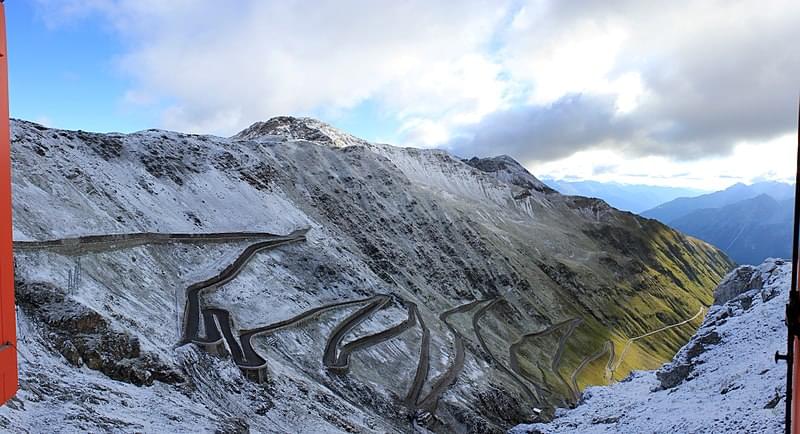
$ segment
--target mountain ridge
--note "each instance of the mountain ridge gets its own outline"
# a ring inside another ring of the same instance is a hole
[[[736,261],[741,264],[755,264],[769,257],[788,257],[791,253],[791,231],[793,208],[793,199],[778,200],[766,193],[718,208],[696,210],[671,222],[671,226],[686,233],[700,238],[723,249]]]
[[[679,198],[642,212],[643,217],[654,218],[666,223],[687,215],[693,211],[708,208],[719,208],[742,200],[749,199],[765,193],[779,200],[794,196],[793,185],[779,182],[763,182],[750,185],[737,183],[723,190],[689,198]]]
[[[534,406],[550,411],[573,400],[577,389],[606,382],[604,366],[583,361],[607,344],[622,349],[629,338],[691,315],[712,301],[709,288],[733,265],[726,256],[708,244],[685,237],[657,222],[615,210],[602,201],[539,191],[516,161],[511,172],[531,184],[476,168],[445,152],[348,141],[312,122],[290,118],[259,126],[235,139],[152,130],[129,134],[101,134],[49,129],[19,121],[12,122],[15,239],[30,240],[59,239],[91,234],[264,232],[283,235],[309,226],[304,241],[255,254],[229,280],[200,294],[200,315],[212,315],[200,343],[180,345],[192,287],[236,263],[255,241],[127,246],[113,251],[65,252],[18,250],[16,259],[19,290],[45,286],[98,321],[85,332],[92,340],[50,340],[79,325],[44,319],[59,316],[56,305],[30,305],[20,312],[22,350],[32,361],[21,361],[21,407],[0,410],[14,429],[29,429],[43,415],[82,430],[181,430],[181,414],[198,414],[194,427],[221,430],[221,424],[244,425],[255,431],[316,429],[320,431],[408,432],[412,422],[434,431],[500,432],[531,417]],[[249,382],[233,361],[211,354],[228,352],[248,332],[312,312],[319,313],[270,335],[252,339],[252,349],[269,362],[265,383]],[[660,342],[632,346],[612,377],[617,379],[636,367],[654,366],[670,357],[690,333],[674,329]],[[184,388],[156,381],[145,389],[110,381],[102,370],[132,372],[136,378],[158,375],[137,358],[152,358],[180,375]],[[334,352],[377,342],[353,354],[347,373],[325,368]],[[220,347],[211,338],[219,318],[229,318],[231,334]],[[150,409],[137,420],[121,409],[117,418],[109,417],[108,409],[126,405]],[[93,404],[93,385],[116,391],[109,404]],[[105,343],[120,339],[139,344],[123,355],[109,350]],[[320,307],[380,297],[380,303],[314,311]],[[57,393],[41,399],[34,390],[44,381]],[[106,418],[90,422],[88,415],[101,413]],[[570,329],[558,328],[565,321],[573,321]]]
[[[694,198],[682,198],[671,201],[642,214],[649,218],[655,218],[687,234],[701,239],[719,247],[739,264],[757,264],[769,257],[788,257],[791,253],[791,235],[794,189],[793,185],[776,182],[765,182],[750,185],[736,184],[724,190]]]
[[[579,181],[556,180],[551,178],[544,178],[545,183],[563,194],[576,195],[601,198],[616,208],[636,213],[640,213],[679,197],[688,196],[696,196],[707,192],[697,189],[683,188],[636,184],[625,184],[613,182]]]

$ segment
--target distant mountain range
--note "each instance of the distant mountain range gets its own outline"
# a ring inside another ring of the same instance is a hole
[[[593,197],[599,198],[618,209],[638,213],[652,208],[680,197],[691,197],[700,195],[709,192],[706,190],[687,188],[667,187],[644,185],[596,182],[597,181],[569,181],[541,178],[545,184],[563,194],[570,195]]]
[[[776,182],[763,182],[750,185],[736,184],[724,190],[695,197],[677,198],[640,214],[646,217],[654,218],[683,232],[711,243],[723,250],[736,262],[746,264],[758,264],[768,257],[779,257],[786,258],[791,256],[791,238],[794,191],[794,185]]]
[[[778,200],[792,198],[794,193],[794,186],[789,184],[777,182],[763,182],[750,185],[738,183],[724,190],[695,197],[683,197],[667,202],[641,213],[645,217],[658,219],[663,222],[670,222],[688,215],[694,211],[703,209],[723,207],[764,194]]]

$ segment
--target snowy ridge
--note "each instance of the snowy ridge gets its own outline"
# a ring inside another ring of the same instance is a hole
[[[559,410],[556,419],[547,424],[520,425],[510,431],[514,434],[533,433],[665,433],[777,433],[783,430],[785,383],[785,365],[773,362],[773,352],[785,347],[784,309],[791,276],[791,263],[778,259],[769,259],[757,267],[743,266],[731,272],[715,293],[732,297],[729,301],[711,307],[702,325],[690,342],[685,345],[672,361],[657,371],[635,371],[628,379],[610,386],[588,388],[584,393],[582,403],[574,410]]]
[[[521,195],[518,186],[469,165],[445,151],[424,149],[402,148],[386,145],[373,145],[373,151],[387,158],[412,181],[420,184],[455,201],[470,201],[487,208],[495,206],[516,208],[529,217],[534,217],[538,210],[551,207],[549,199],[540,194],[532,195]]]
[[[518,162],[508,155],[502,155],[483,159],[476,157],[464,161],[468,164],[479,169],[492,174],[498,179],[507,183],[529,189],[544,193],[552,193],[556,192],[533,175]]]
[[[498,433],[530,419],[534,406],[550,409],[575,395],[568,390],[554,390],[537,403],[501,365],[509,365],[511,346],[521,336],[574,317],[584,319],[567,340],[551,334],[520,348],[528,362],[548,361],[559,346],[563,366],[542,373],[531,364],[518,367],[526,382],[552,382],[557,370],[572,371],[597,348],[579,344],[595,339],[600,329],[621,337],[628,330],[649,330],[686,318],[711,301],[709,288],[721,279],[731,263],[713,247],[590,200],[544,193],[505,181],[441,151],[405,149],[364,142],[310,119],[278,118],[256,125],[233,139],[156,130],[125,134],[102,134],[51,129],[25,121],[12,121],[12,148],[15,239],[29,241],[130,233],[211,234],[225,232],[267,232],[281,235],[310,226],[307,241],[257,253],[233,280],[201,296],[202,307],[229,311],[232,332],[261,327],[296,317],[316,307],[389,294],[393,303],[352,330],[340,343],[378,342],[377,335],[392,338],[354,353],[347,373],[336,374],[322,364],[328,339],[354,309],[345,307],[327,311],[271,335],[254,337],[253,348],[269,362],[268,382],[260,385],[244,378],[232,360],[190,345],[179,346],[189,286],[219,274],[254,242],[131,245],[120,249],[89,251],[18,249],[15,256],[20,312],[20,351],[33,356],[20,362],[21,391],[13,405],[0,409],[0,428],[20,432],[44,432],[48,425],[89,432],[193,431],[314,432],[409,432],[413,422],[435,432],[468,431]],[[666,292],[680,302],[655,321],[649,313],[611,309],[608,302],[632,295],[654,301]],[[673,355],[688,336],[667,330],[668,338],[647,347],[631,344],[631,352],[660,363]],[[378,335],[405,322],[412,303],[418,306],[417,325],[399,334]],[[593,368],[580,371],[579,384],[602,383],[602,372]],[[478,300],[491,300],[481,307],[457,313],[444,322],[441,315]],[[656,259],[655,245],[667,247],[671,256]],[[147,406],[153,410],[139,420],[128,416]],[[625,246],[646,237],[650,241],[634,251]],[[639,366],[633,362],[620,366],[620,376]],[[574,302],[582,294],[594,294],[581,305]],[[655,271],[665,266],[672,270],[670,278]]]
[[[292,140],[304,140],[327,144],[340,148],[359,145],[364,146],[370,143],[337,129],[328,124],[312,118],[304,117],[300,118],[284,116],[272,118],[263,122],[257,122],[232,137],[233,140],[273,140],[277,138]]]

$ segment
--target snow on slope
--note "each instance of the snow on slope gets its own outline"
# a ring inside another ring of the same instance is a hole
[[[580,344],[591,340],[601,328],[620,335],[662,324],[647,313],[609,310],[606,302],[635,294],[655,302],[666,292],[676,301],[660,307],[667,316],[682,316],[710,299],[708,289],[729,267],[727,259],[710,246],[685,238],[659,224],[641,221],[590,200],[526,190],[439,151],[406,149],[367,143],[311,119],[279,118],[255,125],[232,139],[150,130],[127,135],[54,130],[21,120],[12,122],[12,144],[15,238],[39,240],[80,235],[149,231],[178,232],[266,231],[280,234],[311,226],[307,241],[256,254],[235,280],[203,296],[204,304],[229,310],[235,328],[275,323],[327,303],[387,294],[416,303],[430,333],[430,365],[423,393],[430,391],[437,376],[454,364],[455,339],[438,315],[475,300],[499,299],[474,325],[477,309],[452,316],[450,322],[466,339],[463,366],[451,386],[443,389],[435,414],[425,422],[431,431],[499,432],[529,419],[534,403],[515,380],[497,366],[508,362],[510,345],[522,335],[575,316],[586,322],[570,339]],[[16,275],[29,300],[20,310],[20,351],[33,356],[20,364],[22,390],[13,405],[0,410],[0,427],[13,431],[43,432],[50,426],[77,431],[178,431],[188,423],[196,431],[228,430],[228,420],[256,432],[408,432],[416,415],[403,401],[419,363],[424,336],[420,327],[353,355],[351,373],[340,377],[323,368],[320,354],[335,323],[352,310],[337,310],[253,343],[268,359],[270,379],[266,386],[244,380],[230,360],[210,356],[188,345],[178,346],[186,286],[217,274],[239,254],[248,242],[212,244],[164,244],[74,255],[39,251],[17,251]],[[390,328],[406,318],[406,309],[397,302],[354,330],[353,339]],[[639,351],[659,362],[670,356],[689,333]],[[573,369],[592,348],[574,343],[564,351],[564,370]],[[91,334],[69,320],[70,308],[87,315]],[[43,308],[34,289],[51,287],[53,299]],[[556,348],[555,334],[528,346]],[[185,381],[165,384],[153,376],[168,377],[178,371]],[[546,398],[545,406],[561,401],[561,390]],[[70,287],[69,273],[81,272],[80,284]],[[110,358],[98,361],[93,339]],[[152,408],[140,421],[127,415]],[[117,340],[129,345],[131,350],[119,355]],[[112,389],[105,401],[92,391]],[[480,328],[489,351],[477,341]],[[76,357],[75,346],[91,348]],[[656,271],[666,265],[672,277]],[[581,294],[586,304],[574,303]]]
[[[287,139],[312,141],[340,148],[357,145],[368,146],[369,143],[350,134],[341,131],[324,122],[308,117],[299,118],[284,116],[278,116],[263,122],[257,122],[232,137],[233,140],[241,141],[248,140],[273,140],[282,138]]]
[[[627,379],[611,386],[589,388],[584,392],[583,403],[573,410],[560,410],[557,418],[549,424],[521,425],[511,430],[512,434],[535,433],[605,433],[780,433],[783,429],[785,382],[785,364],[774,364],[773,352],[785,348],[784,308],[791,274],[791,263],[769,258],[758,267],[744,266],[732,272],[720,286],[734,287],[743,292],[721,305],[713,305],[695,336],[676,356],[674,360],[657,371],[635,372]],[[716,291],[730,296],[731,291]]]
[[[503,155],[495,157],[483,158],[474,157],[468,160],[463,160],[468,164],[481,170],[491,173],[497,178],[507,183],[544,193],[552,193],[556,192],[529,172],[524,167],[511,157],[507,155]]]
[[[318,405],[332,393],[313,382],[302,381],[302,374],[285,365],[273,364],[274,382],[267,387],[243,379],[237,368],[227,360],[211,356],[192,346],[177,348],[176,355],[187,368],[188,377],[192,378],[193,390],[188,388],[177,394],[174,386],[155,381],[150,387],[132,387],[128,383],[111,379],[100,373],[85,367],[77,369],[50,349],[48,343],[41,340],[39,326],[18,310],[18,334],[20,389],[16,396],[0,409],[0,431],[21,433],[84,432],[139,433],[286,433],[290,432],[339,433],[351,429],[384,431],[388,428],[377,424],[374,417],[351,405],[330,409]],[[271,399],[277,389],[287,399]],[[226,390],[217,390],[222,383]],[[346,415],[347,423],[339,416]]]

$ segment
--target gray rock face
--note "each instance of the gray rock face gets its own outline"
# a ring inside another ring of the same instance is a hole
[[[29,315],[37,319],[46,331],[51,342],[64,358],[76,367],[86,366],[90,369],[100,371],[113,379],[127,382],[139,386],[152,384],[155,380],[170,384],[182,383],[184,380],[178,371],[167,365],[154,354],[142,352],[139,340],[127,333],[114,330],[103,316],[91,309],[70,299],[58,288],[48,284],[27,282],[18,280],[15,285],[17,304]]]
[[[471,166],[488,173],[503,181],[526,189],[548,194],[557,193],[546,185],[529,172],[514,159],[506,155],[496,157],[486,158],[474,157],[464,161]]]
[[[773,274],[778,275],[776,271],[786,263],[780,259],[770,259],[759,266],[743,265],[736,268],[727,275],[714,291],[716,309],[711,311],[698,332],[676,356],[672,362],[665,365],[655,373],[663,390],[673,388],[689,378],[695,367],[697,357],[704,353],[712,346],[718,345],[722,340],[722,336],[717,332],[716,327],[722,325],[732,317],[741,315],[753,306],[755,298],[759,298],[761,303],[767,302],[779,294],[780,288],[775,285],[764,285]]]
[[[715,330],[706,330],[701,334],[694,337],[679,356],[675,360],[656,371],[656,376],[660,382],[661,389],[669,389],[675,387],[687,379],[694,369],[694,360],[700,355],[707,351],[709,347],[720,343],[722,338]]]
[[[725,278],[717,287],[714,291],[714,305],[722,305],[735,298],[743,293],[753,289],[760,289],[764,286],[761,278],[761,274],[757,272],[757,268],[750,265],[744,265],[735,269],[732,273],[728,274]]]
[[[227,313],[209,317],[208,330],[224,320],[233,338],[182,345],[188,287],[217,275],[250,246],[250,242],[132,243],[110,249],[18,250],[15,258],[21,286],[53,288],[58,298],[38,301],[35,290],[21,312],[22,348],[34,360],[21,362],[26,411],[0,410],[12,429],[38,431],[34,424],[54,408],[76,409],[54,417],[73,430],[102,431],[113,425],[146,432],[212,431],[224,426],[258,432],[409,432],[415,423],[435,432],[497,432],[533,417],[534,407],[552,415],[553,406],[573,403],[579,386],[605,382],[604,366],[587,360],[607,346],[690,317],[711,301],[710,291],[732,264],[716,249],[652,221],[617,211],[601,201],[560,195],[538,187],[537,180],[508,156],[474,167],[443,151],[407,149],[365,142],[315,120],[283,117],[257,124],[230,139],[152,130],[126,135],[96,135],[49,129],[22,121],[13,122],[14,232],[18,240],[61,239],[93,234],[259,232],[285,234],[310,226],[306,241],[258,253],[230,280],[206,289],[196,299],[207,312]],[[304,318],[252,340],[252,349],[267,361],[263,383],[248,381],[237,368],[232,345],[244,332],[299,317]],[[667,361],[689,335],[668,330],[661,339],[629,348],[643,360]],[[35,384],[45,382],[58,390],[82,390],[81,397],[95,393],[97,383],[110,390],[106,403],[75,402],[68,392],[39,397]],[[384,294],[387,300],[367,316],[358,314],[365,305],[355,303],[314,312],[316,308],[372,298]],[[346,370],[326,369],[325,359],[337,359],[346,350],[351,356]],[[114,422],[92,425],[93,415],[113,413]],[[615,373],[623,376],[639,365],[627,360]],[[179,374],[182,384],[169,380],[171,371]],[[413,325],[408,327],[411,307],[416,306]]]

